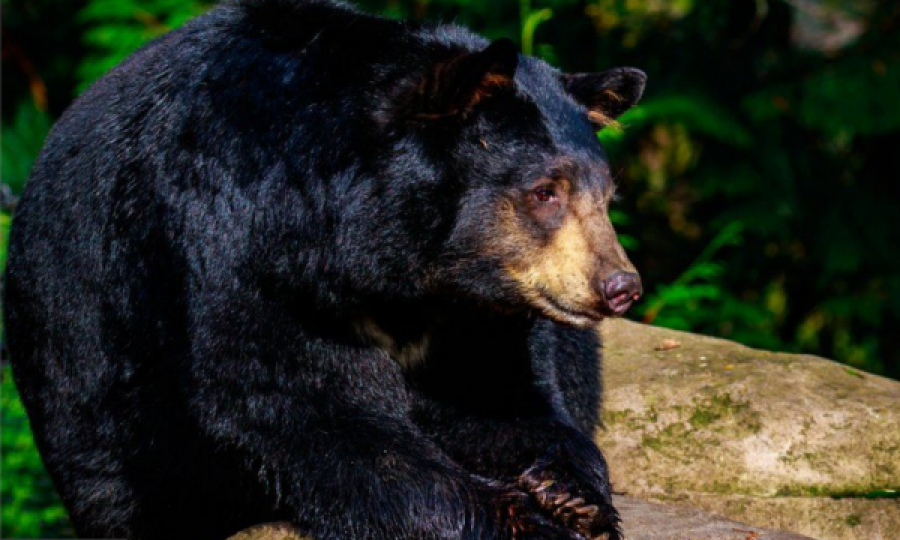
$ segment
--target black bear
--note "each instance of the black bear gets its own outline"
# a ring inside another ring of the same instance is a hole
[[[401,22],[370,16],[325,0],[238,0],[225,3],[142,48],[85,92],[57,122],[37,163],[12,228],[5,300],[11,358],[40,452],[80,536],[139,538],[221,538],[260,521],[287,520],[317,540],[620,538],[604,458],[591,440],[600,393],[596,321],[622,313],[641,293],[639,279],[619,244],[606,212],[615,188],[595,132],[640,99],[646,76],[635,68],[618,68],[595,74],[565,74],[518,51],[508,39],[491,42],[457,26]]]

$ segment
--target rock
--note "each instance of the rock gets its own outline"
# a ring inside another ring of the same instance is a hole
[[[605,429],[598,430],[597,441],[608,458],[615,489],[630,496],[696,506],[736,520],[774,528],[782,528],[826,540],[897,538],[900,530],[900,498],[865,499],[865,495],[888,497],[900,487],[900,383],[815,357],[757,351],[727,341],[657,328],[620,320],[604,322],[606,402],[603,414]]]
[[[623,531],[629,540],[810,540],[804,536],[754,527],[716,517],[700,510],[672,506],[642,501],[627,497],[615,496],[615,503],[623,518]],[[312,540],[303,536],[284,523],[271,523],[248,529],[234,536],[229,540]]]
[[[620,496],[615,496],[615,503],[623,518],[623,531],[627,540],[809,540],[808,537],[781,531],[774,531],[723,519],[697,509],[658,504]]]

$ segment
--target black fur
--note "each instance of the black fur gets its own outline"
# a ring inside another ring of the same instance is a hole
[[[43,458],[81,536],[222,538],[257,522],[289,520],[318,539],[581,538],[538,504],[522,480],[553,478],[601,509],[599,532],[617,533],[604,460],[591,441],[599,397],[597,335],[550,321],[537,313],[503,272],[503,263],[479,248],[497,198],[555,167],[562,155],[586,190],[610,190],[603,157],[583,108],[566,93],[557,71],[532,58],[511,56],[503,43],[465,65],[454,61],[487,48],[487,41],[455,26],[420,26],[377,18],[326,1],[251,0],[224,4],[142,48],[83,94],[54,127],[20,204],[11,237],[5,306],[14,371]],[[374,324],[400,348],[427,338],[425,359],[404,367],[364,330]],[[479,69],[495,78],[472,85]]]

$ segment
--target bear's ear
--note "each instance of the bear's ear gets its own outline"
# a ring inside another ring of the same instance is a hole
[[[434,66],[421,88],[419,117],[440,117],[464,113],[470,110],[479,102],[502,88],[511,88],[518,63],[518,52],[513,42],[505,37],[493,42],[482,51],[463,54]]]
[[[620,67],[597,73],[585,73],[563,74],[562,79],[565,89],[577,101],[587,108],[590,121],[599,129],[607,125],[638,102],[643,92],[647,78],[645,73],[639,69],[628,67]]]

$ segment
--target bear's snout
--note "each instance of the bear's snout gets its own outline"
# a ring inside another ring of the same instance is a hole
[[[617,271],[610,275],[599,283],[599,290],[603,305],[603,311],[612,316],[619,316],[625,313],[642,295],[642,286],[639,274],[632,272]]]

